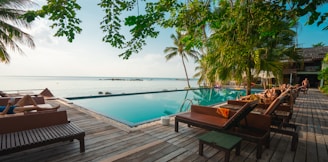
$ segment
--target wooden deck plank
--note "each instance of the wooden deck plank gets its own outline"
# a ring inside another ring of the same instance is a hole
[[[131,136],[118,139],[116,144],[113,145],[107,144],[102,145],[102,149],[100,150],[96,150],[96,153],[102,155],[97,159],[102,159],[100,158],[101,156],[105,157],[116,156],[114,155],[120,154],[127,151],[131,150],[144,145],[151,142],[155,141],[155,139],[154,139],[142,134],[136,134],[133,136]],[[108,151],[103,151],[106,150]],[[91,158],[90,160],[92,160]],[[104,146],[106,147],[103,147]],[[94,157],[93,158],[94,160]]]
[[[288,146],[290,146],[289,143],[290,140],[291,142],[291,137],[286,135],[281,135],[279,142],[275,148],[274,152],[273,153],[271,159],[271,161],[282,161],[284,157],[285,153],[290,152],[292,152]]]
[[[276,151],[278,151],[278,153],[281,153],[280,150],[277,150],[282,146],[280,145],[285,145],[281,143],[282,137],[283,135],[276,133],[271,133],[270,148],[266,149],[268,148],[263,147],[263,151],[261,160],[266,161],[275,160],[279,159],[280,154],[276,155]],[[253,158],[256,158],[256,156],[252,155]]]
[[[327,135],[326,127],[325,122],[326,124],[326,116],[323,116],[323,114],[326,113],[321,110],[323,109],[322,104],[319,103],[321,102],[316,102],[318,103],[317,107],[318,108],[313,110],[315,114],[314,119],[313,117],[315,127],[314,128],[314,129],[316,133],[315,138],[316,136],[316,140],[318,152],[318,161],[320,162],[324,162],[328,161],[327,146],[325,136],[326,133]]]
[[[136,154],[131,155],[118,160],[116,161],[119,162],[132,161],[132,160],[136,161],[151,162],[155,161],[163,156],[176,150],[177,150],[177,147],[166,142],[163,142],[159,144],[150,148],[148,148],[139,152]]]
[[[151,147],[163,143],[163,141],[161,140],[157,140],[159,141],[155,141],[142,146],[136,148],[125,152],[108,158],[103,159],[100,161],[119,161],[124,158],[129,156],[130,155],[131,155],[138,152]],[[140,156],[142,155],[141,153]]]
[[[314,129],[314,128],[312,109],[308,109],[307,124],[307,161],[318,161],[317,156],[317,146],[315,141],[316,139],[316,135]]]
[[[286,147],[286,151],[285,151],[283,156],[281,160],[281,162],[289,162],[293,161],[295,155],[295,151],[292,151],[290,150],[291,146],[291,137],[289,137],[289,140],[286,141],[287,145]],[[288,135],[287,138],[288,139]],[[286,140],[285,138],[284,140]]]
[[[171,153],[164,156],[155,161],[156,162],[168,161],[174,158],[175,157],[176,157],[183,153],[187,151],[187,150],[183,148],[179,148],[179,149],[172,152]]]

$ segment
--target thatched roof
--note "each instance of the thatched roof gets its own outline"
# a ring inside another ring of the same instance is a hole
[[[328,46],[323,46],[325,47],[318,47],[306,48],[302,48],[298,50],[299,54],[303,56],[305,62],[306,61],[323,60],[323,59],[328,52]]]

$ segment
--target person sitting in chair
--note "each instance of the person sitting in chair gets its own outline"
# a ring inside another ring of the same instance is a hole
[[[60,105],[50,108],[42,108],[36,105],[38,104],[34,101],[34,100],[30,95],[26,95],[15,104],[14,105],[15,99],[16,98],[10,98],[7,105],[5,106],[0,106],[0,115],[9,114],[21,113],[23,112],[37,110],[35,111],[53,110],[57,110],[60,106]],[[24,107],[24,106],[29,103],[31,103],[34,105],[31,107]]]
[[[270,89],[268,89],[263,92],[261,96],[261,100],[262,99],[264,103],[269,104],[273,101],[281,94],[281,90],[279,89],[277,89],[273,87]]]

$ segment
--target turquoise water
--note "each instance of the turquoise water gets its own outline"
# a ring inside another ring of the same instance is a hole
[[[194,104],[207,106],[224,102],[228,100],[234,99],[238,96],[245,95],[245,90],[221,89],[197,89],[199,90],[180,91],[142,94],[134,95],[119,96],[109,97],[95,98],[81,99],[72,100],[74,104],[76,104],[93,111],[101,114],[118,121],[126,124],[132,127],[138,125],[151,121],[156,120],[163,116],[167,116],[186,111],[190,108],[190,102],[184,100],[192,100],[193,105]],[[257,92],[255,89],[253,92]]]

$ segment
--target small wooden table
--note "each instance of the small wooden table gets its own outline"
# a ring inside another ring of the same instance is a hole
[[[198,137],[199,141],[199,155],[203,156],[203,145],[206,144],[213,147],[225,152],[225,162],[228,162],[230,158],[230,153],[233,148],[236,148],[236,155],[240,155],[240,147],[242,138],[228,134],[214,131],[212,131]]]

